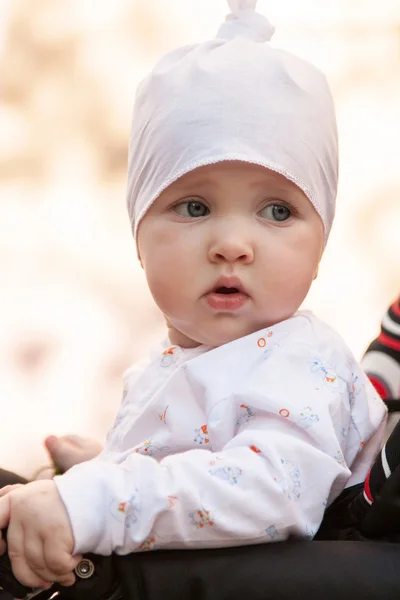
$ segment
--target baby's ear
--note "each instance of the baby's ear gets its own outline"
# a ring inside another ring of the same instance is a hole
[[[319,264],[316,268],[313,278],[313,280],[316,280],[318,276],[319,266]]]

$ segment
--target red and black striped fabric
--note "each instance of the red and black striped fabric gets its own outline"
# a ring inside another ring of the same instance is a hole
[[[384,400],[389,400],[388,405],[389,410],[400,410],[400,401],[398,409],[392,401],[400,399],[400,296],[393,303],[385,314],[381,326],[381,331],[379,335],[369,346],[362,361],[363,367],[374,386],[380,395]]]
[[[380,453],[377,457],[364,483],[364,488],[363,495],[366,502],[371,506],[386,481],[400,464],[400,423],[398,423],[383,447]]]

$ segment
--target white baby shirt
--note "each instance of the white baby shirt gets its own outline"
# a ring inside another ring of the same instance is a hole
[[[217,348],[200,347],[193,349],[167,346],[152,355],[147,366],[128,370],[122,405],[100,456],[88,462],[77,465],[55,480],[69,515],[75,540],[75,552],[93,552],[106,555],[115,552],[121,554],[158,548],[199,547],[220,547],[283,540],[291,536],[311,538],[319,527],[325,507],[347,486],[363,480],[381,444],[386,417],[386,409],[369,381],[339,336],[309,312],[298,312],[290,319]]]

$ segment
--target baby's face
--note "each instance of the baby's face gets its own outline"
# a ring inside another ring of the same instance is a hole
[[[279,174],[259,166],[234,161],[219,163],[199,168],[183,176],[164,191],[150,208],[140,224],[138,234],[139,253],[153,297],[169,323],[171,342],[186,347],[202,344],[218,346],[288,318],[298,309],[305,297],[316,274],[323,248],[323,225],[311,203],[299,188]]]

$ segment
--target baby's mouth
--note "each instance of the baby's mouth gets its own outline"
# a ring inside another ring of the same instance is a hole
[[[223,286],[217,288],[214,293],[219,294],[227,295],[231,294],[235,294],[240,293],[239,289],[235,287],[227,287]]]
[[[237,277],[221,277],[206,295],[205,298],[209,307],[218,312],[232,312],[241,308],[249,299],[249,295],[240,281]]]

